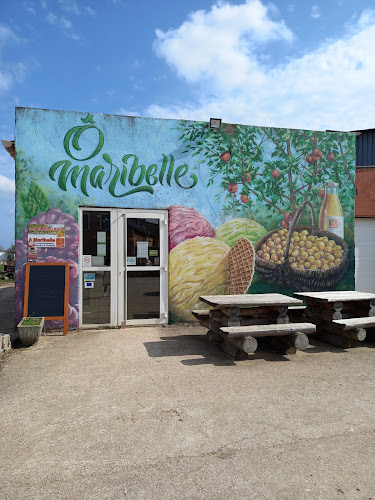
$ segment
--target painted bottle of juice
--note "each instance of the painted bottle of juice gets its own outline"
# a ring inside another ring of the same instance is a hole
[[[344,216],[338,193],[338,184],[334,182],[327,182],[325,185],[325,194],[320,212],[319,221],[319,229],[331,232],[343,238],[344,236]]]

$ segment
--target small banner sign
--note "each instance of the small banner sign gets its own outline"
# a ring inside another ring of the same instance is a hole
[[[65,248],[65,225],[61,224],[28,224],[28,246],[33,247],[44,247]]]

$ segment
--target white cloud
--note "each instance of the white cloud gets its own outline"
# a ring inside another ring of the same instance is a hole
[[[136,69],[138,69],[143,66],[144,62],[143,60],[139,59],[135,59],[132,63],[132,67]]]
[[[262,43],[267,51],[267,40],[289,41],[294,37],[282,21],[274,22],[268,16],[267,9],[258,1],[250,1],[240,6],[221,3],[214,6],[210,12],[199,11],[190,15],[189,19],[178,28],[165,33],[158,31],[154,49],[180,77],[191,85],[196,97],[190,101],[167,107],[152,104],[144,112],[150,116],[208,120],[210,116],[217,116],[228,122],[297,128],[351,130],[374,127],[375,109],[374,90],[375,74],[375,59],[369,47],[375,46],[375,12],[370,10],[364,11],[355,25],[348,26],[342,39],[326,41],[319,49],[286,62],[267,66],[262,63],[262,46],[255,39],[259,32],[263,33]],[[254,9],[258,16],[252,16],[252,22],[240,22],[240,18],[246,19],[247,10],[240,7]],[[246,24],[246,40],[241,43]],[[293,44],[290,48],[295,52]]]
[[[11,72],[5,68],[0,64],[0,94],[8,90],[9,90],[12,85],[13,81],[13,78]]]
[[[165,73],[154,77],[153,80],[156,81],[164,80],[168,78],[168,75]]]
[[[57,20],[57,16],[51,12],[48,12],[47,16],[46,17],[47,21],[51,24],[55,24]]]
[[[92,16],[95,16],[96,15],[96,11],[92,8],[90,6],[86,6],[85,9],[85,10],[87,13],[88,14]]]
[[[71,21],[67,17],[63,16],[59,18],[54,14],[51,12],[49,12],[46,18],[49,23],[55,25],[59,25],[67,37],[77,41],[81,41],[83,39],[78,34],[72,33],[69,31],[72,27],[73,25]]]
[[[8,154],[0,143],[1,150],[0,151],[0,198],[10,198],[14,197],[15,186],[14,175],[14,170],[15,170],[13,158]]]
[[[3,175],[3,174],[7,176],[8,177],[14,177],[14,173],[15,169],[14,164],[14,160],[5,149],[1,143],[0,141],[0,174]],[[10,140],[8,136],[4,136],[3,139]]]
[[[70,12],[75,14],[80,15],[80,11],[78,6],[76,2],[73,0],[58,0],[58,2],[63,10],[67,12]]]
[[[40,4],[41,2],[41,7],[43,8],[47,8],[47,4],[45,0],[41,0]]]
[[[295,5],[293,4],[288,4],[287,9],[287,11],[291,13],[294,12],[295,8]]]
[[[311,9],[311,17],[315,19],[319,18],[321,14],[320,13],[320,7],[317,5],[313,5]]]
[[[23,81],[26,71],[26,67],[24,63],[18,62],[6,63],[2,60],[1,56],[2,50],[5,45],[9,43],[19,43],[20,40],[11,29],[4,25],[0,25],[0,94],[7,91],[11,88],[14,83]]]
[[[28,2],[25,2],[24,5],[25,10],[35,15],[36,13],[36,11],[32,3]]]
[[[60,22],[63,28],[66,29],[70,29],[72,26],[72,22],[68,19],[64,17],[63,16],[60,20]]]
[[[268,9],[258,0],[249,0],[243,5],[232,5],[222,2],[215,4],[209,12],[200,10],[190,14],[189,19],[178,28],[164,32],[158,29],[156,31],[157,38],[154,44],[154,49],[159,56],[165,59],[168,64],[177,71],[178,75],[190,82],[197,82],[203,78],[214,78],[219,85],[227,89],[229,85],[233,90],[244,85],[248,74],[252,73],[252,78],[261,84],[264,78],[256,61],[251,55],[257,47],[262,47],[269,41],[281,40],[290,42],[294,37],[283,21],[273,21],[268,15]],[[221,72],[216,70],[222,68]]]
[[[16,35],[11,29],[4,25],[0,24],[0,50],[7,42],[12,41],[18,42],[20,40],[19,39]]]
[[[0,197],[5,198],[10,198],[14,197],[15,189],[15,181],[4,176],[0,174]]]
[[[131,116],[138,116],[136,117],[145,116],[141,114],[143,113],[134,110],[130,110],[121,107],[119,110],[115,111],[114,115]]]

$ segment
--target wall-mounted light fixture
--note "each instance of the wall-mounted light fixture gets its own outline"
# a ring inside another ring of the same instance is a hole
[[[221,127],[222,120],[217,118],[210,118],[210,128],[215,130],[219,130]]]

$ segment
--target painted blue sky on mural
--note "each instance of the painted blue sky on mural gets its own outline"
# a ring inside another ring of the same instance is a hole
[[[277,0],[271,3],[258,0],[230,1],[192,0],[188,2],[155,1],[127,2],[120,0],[88,1],[62,0],[15,0],[11,2],[2,2],[0,16],[0,138],[8,140],[14,137],[14,107],[19,106],[154,117],[208,120],[210,116],[220,116],[225,122],[296,128],[347,130],[372,128],[374,112],[373,88],[375,60],[370,49],[375,43],[375,4],[369,1],[329,0],[325,2],[303,2]],[[7,246],[13,241],[14,187],[14,167],[11,157],[1,148],[0,155],[0,245]]]

